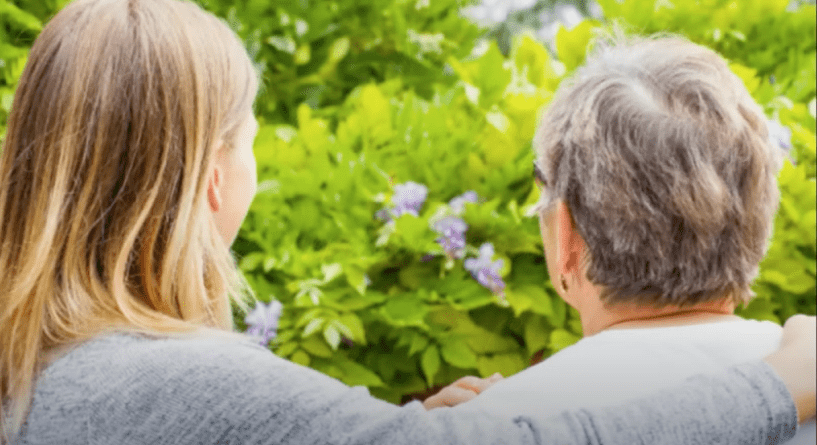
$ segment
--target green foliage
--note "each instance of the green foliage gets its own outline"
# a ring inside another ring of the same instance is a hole
[[[395,402],[470,373],[486,376],[496,371],[509,375],[576,341],[582,335],[577,315],[558,298],[547,280],[536,223],[525,212],[537,197],[530,180],[530,144],[538,108],[546,104],[566,73],[582,63],[590,39],[602,24],[587,20],[570,30],[558,30],[554,55],[529,36],[517,36],[507,57],[492,43],[476,57],[447,56],[451,72],[445,78],[428,77],[422,89],[401,78],[364,79],[339,105],[322,107],[299,105],[296,122],[266,126],[256,148],[264,182],[235,250],[246,259],[261,255],[263,259],[241,263],[244,271],[262,292],[261,298],[277,298],[285,303],[284,319],[296,324],[283,327],[272,349],[294,360],[310,356],[310,365],[350,383],[353,377],[333,370],[336,362],[354,361],[380,377],[370,388],[378,396]],[[810,6],[791,13],[779,8],[752,15],[738,26],[721,15],[703,17],[701,4],[677,2],[677,13],[663,13],[666,3],[638,4],[606,2],[605,14],[629,29],[678,32],[722,52],[770,116],[791,128],[794,165],[788,163],[780,173],[781,203],[774,239],[754,289],[759,296],[739,312],[748,317],[781,321],[796,312],[815,313],[814,116],[806,103],[814,97],[814,80],[804,81],[813,67],[814,23],[806,20]],[[447,201],[467,190],[476,190],[481,202],[467,205],[462,217],[467,223],[468,256],[474,256],[478,245],[490,241],[505,264],[503,277],[508,286],[501,298],[482,287],[463,269],[462,259],[447,258],[435,242],[434,219],[448,211]],[[411,180],[428,186],[428,199],[417,217],[405,214],[389,225],[373,216],[388,204],[394,186]],[[337,339],[330,326],[342,333],[342,317],[359,321],[360,332]],[[326,341],[319,360],[303,346],[322,338]],[[338,274],[328,282],[323,269],[331,262]]]
[[[441,85],[427,100],[397,81],[359,86],[329,118],[320,118],[305,104],[298,109],[298,126],[282,124],[265,126],[255,145],[263,182],[235,249],[243,256],[241,266],[264,300],[274,296],[285,304],[284,323],[274,347],[277,353],[292,358],[322,334],[332,359],[316,362],[310,354],[310,366],[333,375],[337,360],[352,360],[365,365],[389,384],[371,388],[376,394],[393,401],[468,373],[514,372],[525,368],[533,354],[554,344],[565,346],[565,337],[544,338],[551,329],[564,327],[569,311],[547,286],[536,221],[523,214],[536,197],[530,180],[531,146],[536,110],[545,100],[563,68],[532,40],[521,40],[510,65],[493,45],[478,59],[451,63],[461,80],[451,86]],[[480,285],[463,269],[462,260],[445,258],[429,221],[448,208],[447,201],[472,188],[483,201],[464,206],[471,257],[482,242],[493,242],[498,256],[506,261],[507,299],[502,301]],[[418,217],[405,214],[389,225],[373,216],[388,204],[392,185],[410,180],[427,184],[430,193]],[[525,349],[525,337],[539,346],[536,350]],[[575,341],[578,324],[570,325]]]
[[[245,40],[261,71],[265,87],[258,102],[258,113],[273,120],[295,123],[295,111],[300,103],[308,103],[312,108],[337,106],[358,85],[395,79],[425,96],[432,93],[431,85],[447,81],[443,63],[451,57],[461,58],[467,54],[479,31],[475,26],[459,16],[458,11],[466,2],[462,0],[369,0],[364,2],[331,0],[237,0],[196,0],[204,7],[225,18]]]
[[[548,279],[536,220],[528,215],[539,195],[531,180],[531,142],[539,109],[547,103],[565,75],[582,63],[594,31],[614,21],[634,33],[675,32],[723,53],[769,116],[792,130],[791,159],[780,172],[781,203],[773,239],[754,289],[759,296],[740,312],[745,316],[779,322],[796,312],[815,314],[815,26],[813,5],[787,12],[784,0],[667,0],[601,1],[607,23],[588,21],[557,33],[554,53],[528,35],[519,35],[500,46],[491,43],[476,51],[480,30],[457,14],[463,0],[328,0],[197,0],[203,6],[224,18],[244,39],[263,76],[264,86],[256,105],[261,128],[255,146],[260,178],[259,192],[234,247],[241,269],[261,301],[280,300],[285,307],[272,348],[280,356],[356,385],[367,385],[376,396],[397,402],[467,374],[511,374],[575,342],[582,335],[578,315],[557,296]],[[29,46],[49,16],[66,0],[0,0],[0,124],[4,125]],[[448,257],[438,243],[432,223],[451,211],[449,200],[469,190],[477,191],[479,202],[465,205],[461,218],[467,223],[465,258]],[[485,241],[493,244],[506,288],[496,295],[475,281],[463,266]],[[428,197],[416,216],[405,214],[388,223],[374,216],[389,205],[396,185],[410,181],[427,185]],[[238,327],[243,328],[243,314],[235,313]]]

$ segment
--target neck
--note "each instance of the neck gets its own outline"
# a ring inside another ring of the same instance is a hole
[[[625,329],[678,326],[713,322],[739,318],[734,315],[735,305],[729,298],[687,307],[670,306],[658,309],[651,307],[643,307],[634,305],[605,307],[601,302],[589,311],[580,311],[584,335],[589,336],[608,329]]]

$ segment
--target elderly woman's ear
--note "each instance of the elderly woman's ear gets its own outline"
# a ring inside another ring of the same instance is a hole
[[[582,264],[582,259],[586,256],[587,248],[585,242],[579,233],[575,225],[569,207],[561,200],[555,204],[551,220],[555,226],[555,233],[557,240],[555,247],[555,258],[556,262],[554,270],[558,275],[557,279],[561,281],[563,278],[568,283],[574,283],[583,278],[585,273]]]

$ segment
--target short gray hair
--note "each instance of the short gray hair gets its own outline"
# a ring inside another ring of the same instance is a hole
[[[534,143],[537,157],[546,178],[546,201],[564,200],[588,248],[587,275],[590,281],[605,288],[601,298],[608,305],[627,302],[662,307],[671,305],[686,306],[731,297],[736,303],[746,302],[754,296],[750,288],[768,244],[779,197],[775,178],[783,156],[769,141],[765,117],[740,80],[717,53],[676,37],[611,39],[599,42],[586,64],[562,85],[543,117]]]

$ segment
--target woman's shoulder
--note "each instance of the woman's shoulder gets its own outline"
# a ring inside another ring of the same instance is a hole
[[[62,425],[62,438],[66,432],[80,438],[99,438],[108,443],[121,443],[119,435],[133,434],[146,439],[160,431],[163,437],[196,437],[207,443],[248,420],[253,411],[263,411],[271,415],[285,410],[305,387],[327,396],[344,397],[349,388],[337,381],[282,359],[252,342],[204,335],[162,338],[135,334],[115,334],[92,339],[68,351],[44,370],[37,382],[34,402],[28,420],[28,433],[31,443],[48,443],[34,439],[55,430],[54,425]]]
[[[55,377],[64,378],[74,374],[83,375],[92,374],[102,366],[107,370],[116,370],[122,378],[148,374],[161,370],[166,375],[174,371],[187,372],[204,365],[212,365],[213,369],[227,368],[240,363],[265,362],[271,364],[278,361],[276,357],[263,348],[246,341],[204,335],[166,336],[122,332],[102,335],[73,346],[65,351],[45,369],[42,378],[47,379]]]
[[[63,382],[74,380],[78,383],[85,379],[99,389],[102,382],[120,390],[124,387],[173,387],[180,388],[206,384],[209,388],[260,383],[270,379],[270,374],[282,378],[318,372],[300,367],[273,354],[267,349],[237,336],[220,335],[215,332],[184,335],[165,336],[124,333],[108,334],[88,341],[72,349],[50,365],[41,376],[44,384],[54,379]],[[241,388],[231,388],[233,392]]]

